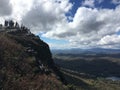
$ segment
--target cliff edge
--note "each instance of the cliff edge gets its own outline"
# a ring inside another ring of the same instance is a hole
[[[19,29],[15,28],[6,28],[1,30],[0,31],[0,89],[3,90],[65,90],[65,86],[63,85],[61,81],[63,81],[62,78],[62,77],[59,71],[55,65],[53,61],[52,57],[48,44],[47,44],[38,37],[31,33],[28,29],[24,28]]]

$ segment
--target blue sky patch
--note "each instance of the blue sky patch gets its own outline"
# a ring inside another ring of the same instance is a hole
[[[44,37],[40,37],[42,40],[48,43],[52,43],[59,44],[65,44],[70,43],[66,40],[62,40],[52,39]]]

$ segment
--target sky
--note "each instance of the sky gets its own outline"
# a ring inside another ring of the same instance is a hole
[[[8,20],[11,19],[25,25],[26,26],[31,29],[31,32],[37,35],[43,40],[48,43],[51,49],[61,49],[80,48],[84,49],[89,48],[107,48],[116,49],[120,48],[120,0],[0,0],[0,23],[4,23],[4,20]]]

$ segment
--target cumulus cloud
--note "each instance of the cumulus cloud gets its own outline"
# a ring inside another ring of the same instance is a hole
[[[98,43],[98,44],[103,45],[110,45],[119,44],[120,42],[120,36],[118,35],[107,35],[101,39]]]
[[[11,17],[13,19],[20,22],[22,20],[23,16],[27,15],[26,14],[31,8],[33,4],[33,1],[35,0],[10,0],[10,2],[13,8],[13,11]]]
[[[83,0],[81,5],[86,7],[86,6],[91,8],[95,8],[96,4],[100,4],[105,0]]]
[[[66,13],[71,9],[72,5],[73,4],[69,3],[69,0],[59,0],[59,2],[56,2],[56,0],[43,0],[39,1],[34,1],[34,5],[31,9],[23,18],[22,22],[26,24],[30,27],[40,31],[46,31],[55,30],[56,27],[59,27],[59,25],[62,25],[60,24],[66,22],[66,18],[65,13]],[[37,28],[34,28],[35,27]]]
[[[86,6],[93,7],[95,6],[95,0],[85,0],[82,2],[82,6]]]
[[[101,39],[97,44],[105,48],[120,48],[119,43],[120,45],[120,35],[106,35],[105,37],[101,38]]]
[[[34,5],[23,18],[23,20],[22,21],[29,26],[30,26],[35,29],[32,29],[32,31],[36,33],[40,32],[44,32],[45,33],[41,36],[45,37],[57,39],[64,39],[69,41],[69,45],[66,46],[71,47],[81,47],[85,48],[86,47],[90,47],[105,46],[109,44],[115,47],[117,47],[118,46],[116,42],[110,41],[103,44],[102,42],[105,41],[104,37],[108,39],[113,38],[118,41],[119,35],[116,36],[116,34],[119,30],[120,26],[120,6],[118,6],[114,9],[101,9],[85,7],[79,7],[76,12],[73,18],[72,17],[73,21],[69,22],[67,20],[67,16],[64,15],[72,8],[72,4],[68,1],[70,0],[60,0],[57,2],[54,0],[43,0],[41,1],[34,1]],[[90,7],[94,7],[95,0],[85,0],[84,4],[85,3],[87,2],[91,2]],[[99,0],[101,1],[100,3],[104,0]],[[109,35],[111,36],[108,38],[108,36]],[[113,43],[114,45],[110,44]]]
[[[115,4],[120,4],[120,0],[112,0],[112,3]]]
[[[69,40],[71,48],[72,47],[95,47],[99,45],[97,44],[102,38],[107,36],[108,35],[114,35],[119,31],[120,25],[120,20],[119,22],[120,16],[119,18],[120,12],[120,6],[119,6],[115,8],[117,9],[98,9],[94,8],[94,9],[83,7],[79,7],[73,19],[73,21],[66,24],[62,25],[62,27],[60,27],[53,31],[49,31],[43,36],[49,37]]]
[[[103,2],[105,0],[97,0],[99,4]]]
[[[7,16],[11,14],[12,12],[12,7],[10,3],[10,0],[0,0],[0,16]]]
[[[23,16],[29,11],[33,3],[32,4],[33,0],[0,0],[0,22],[3,23],[5,19],[12,19],[19,22],[21,21]]]

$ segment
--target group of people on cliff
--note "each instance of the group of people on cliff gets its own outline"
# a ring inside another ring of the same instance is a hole
[[[13,20],[5,20],[4,23],[4,25],[0,24],[0,28],[12,29],[23,30],[30,30],[22,24],[23,25],[19,25],[18,22],[14,22]]]
[[[16,22],[15,24],[14,21],[10,20],[9,21],[5,20],[4,25],[6,28],[19,28],[19,24]]]
[[[4,25],[6,28],[13,28],[22,29],[26,29],[28,28],[23,25],[20,26],[18,23],[19,22],[15,22],[12,20],[8,20],[10,21],[5,20]]]

